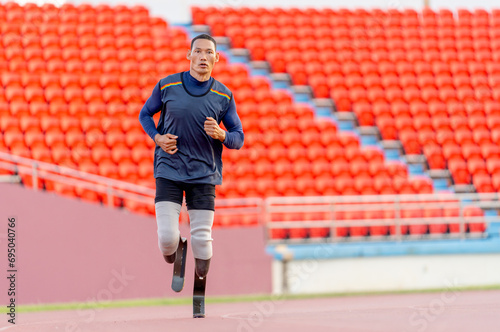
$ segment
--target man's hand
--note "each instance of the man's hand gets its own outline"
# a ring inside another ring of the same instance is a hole
[[[218,125],[216,120],[211,117],[206,117],[206,121],[204,123],[204,129],[207,134],[214,139],[216,139],[222,142],[224,142],[226,136],[226,132],[222,129]]]
[[[164,151],[172,155],[176,153],[178,151],[177,146],[177,140],[175,140],[179,137],[168,133],[164,135],[157,134],[154,139],[156,144]]]

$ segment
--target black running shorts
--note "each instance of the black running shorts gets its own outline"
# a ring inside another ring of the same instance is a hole
[[[215,185],[209,184],[194,184],[174,181],[158,177],[156,180],[156,190],[155,203],[163,201],[167,201],[177,203],[182,205],[183,197],[183,193],[185,192],[187,208],[195,210],[215,210]]]

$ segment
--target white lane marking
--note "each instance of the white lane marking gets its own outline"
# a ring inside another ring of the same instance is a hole
[[[250,312],[246,311],[245,312],[241,312],[228,314],[223,315],[220,317],[227,319],[233,319],[237,320],[248,319],[250,314]],[[241,316],[239,315],[246,315],[246,317],[238,317],[236,316]]]

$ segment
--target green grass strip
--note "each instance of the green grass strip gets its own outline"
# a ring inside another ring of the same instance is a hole
[[[415,290],[393,291],[359,292],[339,293],[306,294],[292,295],[271,295],[267,294],[261,295],[249,295],[227,296],[207,297],[207,303],[227,303],[250,302],[286,300],[329,298],[355,296],[369,296],[399,294],[436,293],[447,291],[471,291],[500,290],[500,285],[492,285],[490,286],[464,287],[452,288]],[[111,308],[138,307],[153,306],[165,306],[192,305],[192,297],[186,297],[184,298],[159,298],[143,299],[121,300],[101,302],[82,302],[62,303],[48,304],[20,305],[16,307],[16,312],[22,313],[27,312],[53,311],[62,310],[73,310]],[[6,313],[7,309],[4,305],[2,312]]]

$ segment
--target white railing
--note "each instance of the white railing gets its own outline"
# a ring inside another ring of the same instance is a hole
[[[38,190],[40,179],[51,181],[94,191],[102,194],[107,195],[107,199],[108,205],[113,206],[113,198],[118,197],[145,203],[150,203],[155,193],[153,189],[146,187],[97,175],[84,172],[66,167],[38,161],[31,159],[9,154],[0,151],[0,169],[8,170],[20,175],[28,175],[32,176],[32,185],[34,190]]]
[[[296,197],[273,197],[265,200],[265,222],[269,239],[280,243],[283,239],[272,239],[271,233],[275,230],[313,229],[320,228],[328,231],[325,237],[331,241],[356,240],[356,236],[348,233],[347,229],[362,229],[357,239],[366,239],[363,234],[369,235],[370,231],[375,228],[384,228],[388,233],[377,236],[370,236],[370,239],[392,239],[401,240],[419,237],[458,237],[462,238],[469,237],[485,236],[484,232],[490,222],[500,222],[500,218],[496,216],[485,218],[484,210],[500,210],[499,193],[471,194],[436,193],[434,194],[404,195],[348,196]],[[433,232],[433,227],[442,228]]]
[[[486,236],[481,227],[487,227],[490,221],[500,222],[498,217],[485,218],[481,211],[491,209],[500,211],[499,193],[483,194],[469,194],[438,193],[434,194],[412,195],[344,196],[288,197],[216,199],[217,217],[229,216],[234,218],[251,216],[260,224],[265,225],[268,242],[307,241],[312,239],[290,239],[272,235],[273,231],[280,230],[314,229],[319,228],[327,231],[321,240],[335,241],[376,239],[381,237],[369,233],[375,227],[382,227],[388,233],[382,238],[389,239],[404,240],[410,237],[405,235],[407,228],[445,225],[446,231],[429,235],[438,237],[454,236],[463,238],[469,236]],[[84,188],[107,196],[108,205],[113,206],[114,197],[152,205],[155,193],[154,189],[79,171],[71,168],[51,164],[0,152],[0,169],[8,170],[15,174],[32,176],[33,188],[37,190],[40,179],[66,184],[70,186]],[[424,236],[434,232],[426,231],[419,234],[410,229],[409,235]],[[361,235],[353,236],[352,230],[362,228]],[[475,207],[482,213],[467,213]],[[471,225],[479,227],[471,230]],[[187,218],[184,212],[183,221]]]
[[[40,180],[48,180],[57,183],[61,183],[70,186],[91,190],[104,195],[107,197],[106,201],[109,206],[114,206],[114,197],[118,197],[124,200],[129,200],[150,205],[154,205],[155,190],[150,188],[85,172],[62,166],[55,165],[5,153],[0,151],[0,169],[6,170],[19,175],[27,175],[32,176],[32,186],[34,190],[38,190]],[[240,199],[220,199],[216,200],[217,214],[225,216],[254,215],[260,220],[263,210],[263,200],[259,198],[244,198]],[[182,212],[181,221],[186,221],[186,214]],[[185,212],[185,206],[183,206],[183,212]]]

